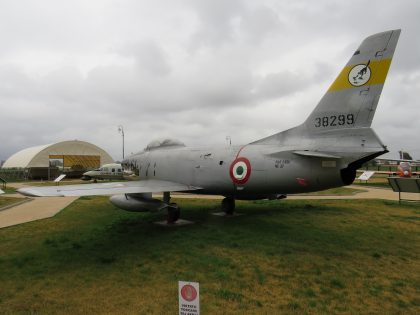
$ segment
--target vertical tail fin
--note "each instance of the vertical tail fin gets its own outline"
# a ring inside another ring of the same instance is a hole
[[[402,150],[400,151],[398,151],[399,155],[401,160],[413,160],[412,156],[407,152]]]
[[[370,127],[391,62],[401,30],[393,30],[380,33],[368,37],[364,40],[313,111],[304,124],[308,130],[314,132],[331,130],[336,129],[351,128]]]

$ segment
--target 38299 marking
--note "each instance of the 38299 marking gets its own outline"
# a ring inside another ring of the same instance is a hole
[[[316,128],[333,126],[353,125],[354,123],[354,115],[352,114],[343,114],[339,115],[333,115],[329,116],[317,117],[315,119],[315,126]]]

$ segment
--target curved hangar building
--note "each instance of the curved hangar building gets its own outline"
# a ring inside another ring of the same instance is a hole
[[[113,159],[107,152],[95,145],[84,141],[72,140],[27,148],[12,155],[3,165],[2,169],[25,169],[27,177],[33,179],[48,178],[54,178],[63,172],[70,176],[80,176],[84,171],[97,168],[104,164],[113,163]]]

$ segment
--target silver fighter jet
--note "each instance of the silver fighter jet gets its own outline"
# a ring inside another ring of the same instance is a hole
[[[179,217],[179,207],[170,201],[170,192],[193,192],[199,194],[221,195],[225,197],[222,202],[222,209],[228,214],[233,213],[236,199],[270,199],[283,198],[288,194],[317,191],[351,184],[355,179],[356,171],[362,164],[387,152],[387,148],[370,127],[400,34],[400,30],[392,30],[372,35],[364,40],[310,115],[301,125],[245,145],[224,147],[192,148],[186,147],[183,143],[169,139],[150,143],[145,150],[126,159],[123,163],[124,167],[130,166],[138,171],[141,180],[133,182],[120,182],[84,185],[45,187],[41,188],[33,187],[18,189],[21,193],[34,196],[58,196],[113,195],[109,200],[118,207],[130,211],[168,210],[168,222],[173,224]],[[163,192],[163,200],[153,199],[152,193]]]

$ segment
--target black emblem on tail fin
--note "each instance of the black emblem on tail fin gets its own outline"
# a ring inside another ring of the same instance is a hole
[[[369,67],[370,63],[370,59],[366,64],[360,64],[353,67],[350,71],[348,77],[349,83],[354,86],[361,86],[367,83],[369,80],[371,76],[371,71]]]

